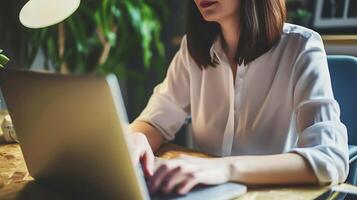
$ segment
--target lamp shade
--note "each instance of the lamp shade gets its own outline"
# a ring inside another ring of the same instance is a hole
[[[19,17],[20,21],[25,27],[32,28],[41,28],[53,25],[58,23],[64,20],[76,11],[80,4],[80,0],[29,0],[24,6],[21,10]]]

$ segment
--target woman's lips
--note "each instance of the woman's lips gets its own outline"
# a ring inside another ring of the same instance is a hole
[[[207,8],[217,3],[217,1],[203,1],[200,3],[200,7],[205,8]]]

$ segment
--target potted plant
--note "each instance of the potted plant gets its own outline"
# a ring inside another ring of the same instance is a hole
[[[87,0],[82,2],[77,11],[63,22],[57,25],[46,28],[26,31],[26,35],[29,40],[28,45],[26,48],[27,66],[31,65],[39,51],[41,49],[44,55],[43,67],[62,73],[89,74],[105,74],[112,73],[116,74],[121,81],[130,80],[128,91],[132,91],[127,96],[131,96],[131,113],[137,114],[145,102],[143,95],[145,89],[143,87],[150,77],[148,73],[154,71],[156,77],[163,77],[166,70],[165,65],[165,50],[161,38],[162,25],[166,20],[168,16],[168,8],[165,0],[104,0],[100,1],[96,0]],[[137,82],[132,83],[133,79]]]
[[[161,29],[161,25],[167,15],[167,11],[165,0],[147,0],[105,0],[101,1],[93,0],[88,0],[83,2],[75,13],[63,22],[58,25],[47,28],[31,30],[27,30],[29,41],[27,51],[27,63],[31,64],[39,50],[43,50],[45,59],[44,66],[48,68],[52,67],[55,70],[62,73],[115,73],[121,77],[125,76],[128,69],[124,66],[133,57],[146,68],[150,68],[155,63],[153,58],[157,60],[163,59],[164,53],[164,47],[160,39]]]
[[[314,1],[304,0],[288,0],[286,1],[288,12],[288,22],[301,25],[306,27],[310,27],[311,26],[312,14],[312,9]]]

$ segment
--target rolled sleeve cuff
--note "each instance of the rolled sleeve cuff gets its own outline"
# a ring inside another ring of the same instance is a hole
[[[176,134],[184,123],[187,116],[188,116],[186,112],[181,108],[164,96],[160,95],[155,95],[151,97],[147,106],[136,120],[139,121],[144,121],[149,123],[160,131],[163,136],[166,140],[173,140]]]
[[[334,185],[341,181],[339,181],[339,173],[337,169],[333,160],[328,156],[321,153],[318,149],[306,148],[297,148],[290,151],[298,154],[305,158],[310,165],[319,182],[319,184],[324,185],[329,184]]]
[[[338,139],[330,136],[339,133],[336,135],[345,135],[346,128],[343,124],[334,122],[330,122],[331,126],[327,129],[322,130],[322,124],[325,126],[329,124],[328,122],[323,122],[325,123],[319,123],[306,129],[302,134],[307,140],[302,139],[300,147],[290,150],[290,152],[294,152],[300,155],[306,159],[310,165],[316,176],[318,180],[321,185],[326,184],[335,184],[339,183],[344,182],[348,174],[349,166],[348,158],[348,154],[347,141],[343,137]],[[316,137],[312,137],[313,134]],[[321,144],[316,144],[315,142],[319,143]]]

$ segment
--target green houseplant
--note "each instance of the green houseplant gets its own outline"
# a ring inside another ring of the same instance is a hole
[[[307,0],[286,0],[286,2],[288,10],[288,22],[292,23],[297,24],[308,27],[310,26],[310,22],[312,18],[313,14],[312,16],[311,4],[312,5],[311,1]]]
[[[164,47],[160,39],[161,25],[166,18],[167,14],[167,9],[164,0],[86,0],[81,2],[79,9],[69,18],[58,25],[47,28],[34,30],[28,30],[29,41],[29,45],[27,49],[27,64],[32,63],[39,49],[43,49],[45,60],[44,66],[48,68],[51,66],[57,71],[64,73],[114,73],[121,77],[126,77],[130,71],[126,65],[130,61],[140,62],[147,70],[152,66],[159,66],[164,57]]]
[[[144,86],[149,80],[150,77],[144,72],[154,71],[157,77],[161,78],[165,72],[165,51],[164,46],[161,40],[161,34],[162,26],[168,17],[168,8],[167,3],[163,0],[83,0],[77,11],[70,17],[60,24],[48,28],[38,29],[26,29],[26,35],[29,41],[26,50],[26,62],[29,67],[33,61],[41,48],[45,59],[42,65],[47,69],[53,69],[58,72],[63,73],[88,74],[102,74],[115,73],[122,80],[135,80],[135,83],[129,86],[130,93],[133,104],[132,113],[137,114],[145,103],[144,94]]]

